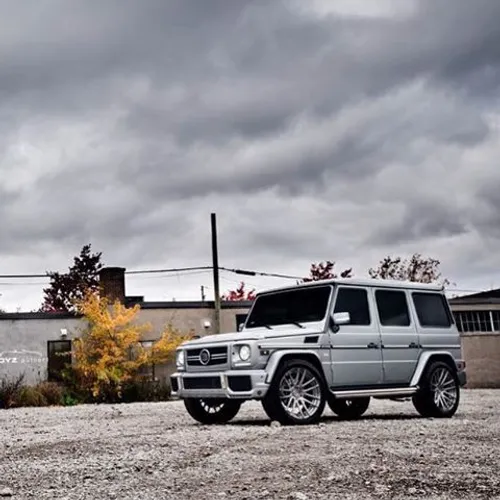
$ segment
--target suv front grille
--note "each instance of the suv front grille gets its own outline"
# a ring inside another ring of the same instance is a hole
[[[207,348],[187,349],[187,366],[198,367],[223,365],[228,362],[228,346],[223,346],[221,347],[211,347]],[[209,357],[208,362],[202,362],[202,361],[206,355],[206,351],[208,351]],[[204,355],[201,355],[202,351],[205,351]]]

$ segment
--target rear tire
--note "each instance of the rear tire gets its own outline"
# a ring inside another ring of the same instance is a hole
[[[369,407],[370,399],[369,397],[364,398],[344,399],[336,399],[331,396],[328,400],[328,404],[333,413],[335,413],[340,419],[347,420],[357,419],[363,415]]]
[[[419,391],[413,397],[413,403],[416,410],[422,417],[429,418],[450,418],[455,414],[458,408],[460,399],[460,386],[457,374],[446,362],[439,361],[429,363],[421,379]]]
[[[184,404],[190,416],[197,421],[203,424],[223,424],[228,422],[236,416],[242,404],[240,401],[228,399],[221,399],[209,398],[203,399],[189,398],[184,400]]]
[[[292,359],[281,364],[274,376],[265,398],[262,403],[265,411],[272,420],[276,420],[284,425],[306,425],[318,423],[324,410],[326,402],[324,383],[322,376],[313,364],[305,360],[297,359]]]

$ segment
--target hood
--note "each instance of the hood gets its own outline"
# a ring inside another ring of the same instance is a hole
[[[235,332],[209,335],[205,336],[185,342],[182,346],[191,346],[202,345],[210,343],[226,343],[238,341],[243,341],[260,340],[274,338],[280,338],[298,335],[315,334],[322,333],[321,328],[318,328],[318,325],[310,325],[302,329],[293,327],[289,325],[274,326],[272,331],[265,328],[258,328],[250,330],[244,330],[240,332]]]
[[[234,332],[222,334],[216,334],[204,336],[200,337],[201,338],[191,340],[183,344],[183,346],[189,346],[205,344],[210,343],[225,343],[237,341],[254,340],[265,338],[262,332],[250,332]]]

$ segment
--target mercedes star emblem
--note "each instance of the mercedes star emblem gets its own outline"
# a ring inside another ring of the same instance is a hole
[[[200,353],[199,358],[201,364],[203,365],[207,365],[210,361],[210,354],[208,350],[207,349],[203,349]]]

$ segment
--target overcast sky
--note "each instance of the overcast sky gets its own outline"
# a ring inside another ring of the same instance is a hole
[[[443,273],[463,290],[500,286],[500,100],[500,0],[266,0],[78,0],[0,0],[0,274],[65,271],[85,242],[103,253],[104,264],[140,269],[210,265],[210,212],[218,214],[221,265],[304,276],[312,261],[330,259],[362,276],[385,255],[407,255],[417,251],[441,260]],[[149,300],[199,299],[201,284],[211,287],[210,272],[193,276],[129,278],[128,294],[143,294]],[[41,287],[33,280],[0,280],[0,307],[12,310],[37,308],[41,301]],[[248,279],[256,287],[280,285],[282,280]],[[223,274],[222,289],[232,286],[239,276]]]

